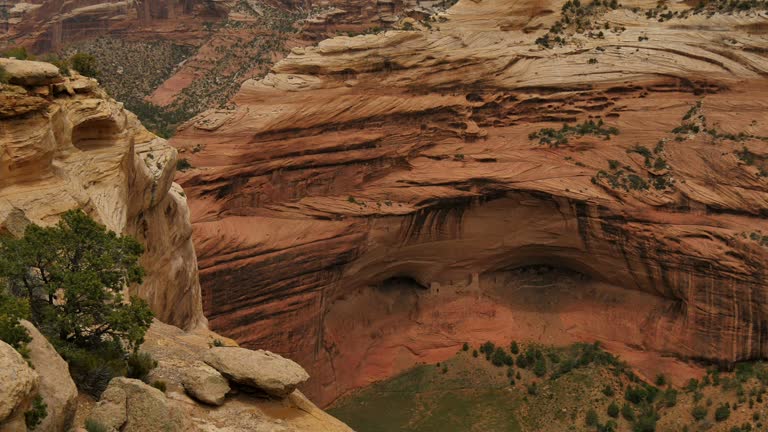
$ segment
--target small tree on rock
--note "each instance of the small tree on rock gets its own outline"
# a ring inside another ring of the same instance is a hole
[[[83,348],[98,347],[106,342],[122,344],[127,350],[134,350],[143,340],[144,335],[151,322],[152,314],[145,301],[133,296],[130,303],[124,302],[123,291],[128,284],[142,282],[143,270],[138,262],[144,248],[133,238],[118,235],[95,222],[80,210],[65,212],[58,224],[52,227],[28,226],[23,237],[18,239],[7,237],[0,238],[0,279],[4,280],[8,292],[29,302],[32,322],[50,336],[54,336],[64,343]]]

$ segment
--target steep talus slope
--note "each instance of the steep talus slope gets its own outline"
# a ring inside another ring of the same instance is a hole
[[[184,328],[192,328],[206,323],[200,304],[200,289],[188,210],[184,193],[173,181],[177,152],[162,139],[148,132],[133,115],[101,90],[95,80],[77,76],[71,79],[54,78],[37,86],[0,85],[0,98],[3,108],[0,127],[0,230],[20,236],[28,223],[53,224],[67,209],[82,208],[113,231],[133,235],[145,245],[146,250],[141,263],[147,272],[144,283],[136,289],[138,294],[148,300],[156,315],[165,322]],[[52,68],[53,76],[59,73],[53,65],[35,62],[15,62],[9,60],[2,64],[26,64],[30,70]]]
[[[666,355],[726,362],[768,356],[768,332],[765,273],[768,196],[766,161],[768,147],[765,12],[687,13],[683,18],[651,19],[646,14],[656,3],[638,2],[601,10],[590,18],[602,29],[569,35],[565,44],[536,42],[560,17],[561,2],[486,0],[461,2],[434,20],[429,31],[399,31],[326,40],[311,48],[297,48],[261,81],[247,81],[233,100],[234,109],[205,112],[172,140],[193,166],[178,179],[188,193],[203,286],[203,305],[212,328],[248,346],[266,347],[294,358],[312,372],[308,393],[323,403],[350,389],[387,376],[418,362],[445,359],[465,341],[506,340],[512,336],[552,343],[599,339],[649,375],[664,367],[696,372]]]

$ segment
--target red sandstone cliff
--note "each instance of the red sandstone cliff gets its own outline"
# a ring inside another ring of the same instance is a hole
[[[202,114],[171,141],[195,167],[177,178],[188,193],[199,260],[205,312],[212,328],[248,346],[268,347],[298,360],[314,376],[309,392],[323,403],[352,388],[389,375],[416,362],[446,357],[466,341],[529,339],[558,343],[576,339],[601,340],[640,367],[674,367],[676,360],[649,360],[642,352],[727,361],[768,356],[768,290],[765,279],[768,191],[765,162],[768,152],[766,107],[768,63],[764,12],[697,14],[658,20],[644,15],[656,3],[630,2],[616,9],[604,8],[592,18],[602,34],[574,33],[564,45],[546,49],[533,42],[560,17],[561,2],[486,0],[462,1],[431,24],[432,29],[329,39],[312,48],[296,49],[262,81],[247,81],[233,100],[235,109]],[[572,135],[560,146],[540,144],[537,130],[599,118],[619,135]]]

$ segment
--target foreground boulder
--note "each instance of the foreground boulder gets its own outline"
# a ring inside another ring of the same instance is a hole
[[[120,377],[112,380],[90,415],[90,419],[101,424],[111,431],[132,432],[173,432],[185,430],[186,426],[184,417],[178,409],[169,402],[161,391],[138,380]]]
[[[183,386],[187,393],[195,399],[203,403],[220,406],[224,403],[226,394],[231,390],[228,382],[218,371],[204,363],[199,362],[184,370],[182,381]]]
[[[34,430],[38,432],[61,432],[68,431],[72,425],[77,409],[77,388],[69,373],[68,365],[55,350],[48,341],[37,329],[32,323],[22,320],[21,324],[26,328],[33,340],[28,344],[30,361],[40,378],[39,389],[39,394],[47,405],[47,415]]]
[[[27,363],[21,355],[12,347],[0,340],[0,431],[25,431],[24,413],[29,407],[37,392],[39,381],[39,376]]]
[[[62,79],[61,75],[58,68],[50,63],[0,58],[0,67],[2,67],[9,73],[9,80],[11,84],[27,86],[38,86],[47,85]]]
[[[270,395],[282,398],[293,392],[297,386],[305,382],[309,377],[306,371],[299,365],[291,360],[265,350],[258,350],[254,351],[237,347],[214,347],[209,350],[203,360],[229,379],[237,383],[259,389]]]
[[[226,391],[226,397],[222,396],[232,383],[203,361],[213,345],[236,346],[235,342],[204,328],[185,331],[155,320],[145,336],[145,340],[140,349],[149,354],[158,362],[158,366],[151,372],[149,378],[151,382],[158,381],[165,383],[167,401],[179,409],[188,420],[202,432],[251,432],[255,431],[326,432],[353,432],[350,428],[316,406],[299,391],[294,391],[284,398],[265,398],[246,391]],[[240,348],[217,347],[215,351]],[[253,365],[260,368],[263,363],[258,360]],[[222,398],[224,403],[216,405]]]

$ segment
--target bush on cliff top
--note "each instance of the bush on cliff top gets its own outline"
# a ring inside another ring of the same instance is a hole
[[[0,57],[13,58],[20,60],[29,60],[33,59],[29,55],[25,47],[15,47],[5,51],[0,54]]]
[[[15,313],[3,326],[2,337],[22,344],[25,338],[12,326],[25,315],[40,329],[68,362],[75,380],[81,388],[85,385],[95,394],[99,394],[111,377],[124,374],[127,368],[126,354],[137,350],[153,318],[146,301],[133,296],[129,304],[125,302],[122,294],[126,285],[142,282],[143,271],[138,261],[144,249],[134,238],[120,236],[94,221],[79,209],[65,212],[58,224],[52,227],[28,226],[22,238],[0,237],[0,293],[5,293],[0,306]],[[16,298],[10,301],[8,294]]]
[[[99,75],[99,71],[97,62],[95,57],[89,54],[85,53],[78,53],[73,55],[70,59],[70,63],[72,68],[78,71],[81,75],[94,78]]]

